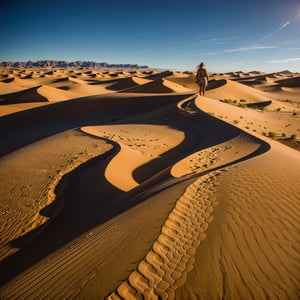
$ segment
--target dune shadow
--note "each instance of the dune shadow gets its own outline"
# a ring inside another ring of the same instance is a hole
[[[57,186],[55,190],[56,197],[54,202],[40,211],[41,215],[49,217],[49,219],[46,223],[22,236],[11,241],[9,244],[13,247],[21,249],[14,254],[0,262],[0,268],[7,271],[0,274],[0,285],[4,284],[13,278],[77,237],[89,230],[110,219],[119,213],[117,209],[108,208],[111,204],[107,202],[107,198],[114,198],[123,194],[124,192],[111,185],[104,177],[104,171],[111,159],[120,149],[118,144],[109,141],[114,147],[109,151],[101,155],[86,162],[64,176]],[[82,192],[83,185],[85,191],[84,196]],[[98,184],[95,185],[95,177]]]
[[[142,113],[146,111],[151,111],[181,100],[185,98],[186,94],[168,95],[162,95],[158,97],[154,95],[139,95],[124,97],[120,97],[119,94],[105,94],[69,100],[23,111],[18,112],[0,117],[0,144],[0,157],[10,152],[46,137],[69,129],[92,125],[99,125],[109,123]]]
[[[43,130],[37,133],[26,140],[22,140],[22,135],[16,135],[18,141],[5,149],[7,151],[59,132],[80,126],[110,124],[114,115],[118,120],[113,124],[133,124],[137,122],[132,118],[143,113],[139,121],[143,119],[142,124],[166,125],[185,132],[186,138],[181,144],[165,153],[158,159],[152,161],[136,169],[133,176],[141,184],[128,192],[123,192],[109,183],[104,176],[106,167],[111,160],[120,150],[120,145],[110,140],[105,140],[113,145],[112,149],[105,153],[84,163],[62,178],[55,190],[56,198],[54,202],[39,212],[50,219],[46,224],[29,232],[25,235],[10,242],[13,247],[21,249],[0,263],[0,270],[7,270],[0,273],[0,285],[5,284],[35,264],[89,230],[98,226],[143,201],[147,200],[147,195],[160,191],[189,178],[171,178],[170,173],[171,166],[181,159],[194,152],[221,143],[238,135],[243,131],[199,110],[194,104],[193,109],[198,110],[196,115],[192,116],[180,111],[176,103],[192,95],[180,95],[164,96],[157,100],[158,96],[136,97],[120,99],[115,96],[107,96],[91,97],[69,101],[16,114],[0,120],[0,126],[6,125],[16,125],[5,133],[6,139],[13,133],[20,131],[20,125],[29,118],[33,118],[32,122],[40,124]],[[237,161],[248,158],[268,150],[268,144],[258,139],[261,146],[257,151]],[[22,131],[27,134],[33,127],[29,124]],[[73,113],[71,121],[66,118],[66,111]],[[210,170],[196,175],[200,176],[211,171]],[[53,116],[58,124],[53,124]]]
[[[21,103],[42,102],[48,102],[48,99],[43,96],[40,93],[39,95],[38,88],[42,86],[40,85],[31,88],[11,93],[3,95],[1,97],[0,105],[16,104]]]
[[[219,79],[221,80],[211,79],[213,80],[209,80],[207,88],[207,90],[210,90],[218,88],[223,86],[226,85],[227,81],[226,79]]]
[[[68,86],[60,86],[55,88],[63,90],[67,91],[70,90],[70,87]]]
[[[174,107],[170,108],[168,115],[169,117],[167,121],[150,122],[151,124],[160,125],[167,125],[172,128],[185,132],[185,138],[181,144],[160,155],[160,157],[145,164],[134,170],[133,175],[134,179],[139,183],[143,182],[154,176],[163,169],[167,169],[185,157],[193,153],[229,140],[241,134],[242,130],[232,125],[213,117],[197,108],[193,101],[191,101],[190,107],[193,111],[197,111],[197,114],[192,116],[187,117],[187,114]],[[264,142],[260,140],[256,139],[256,142],[262,145]],[[143,118],[146,125],[147,123],[147,118]],[[243,134],[250,136],[248,133],[243,132]]]
[[[10,83],[14,81],[16,79],[12,77],[13,78],[9,78],[2,80],[1,81],[1,82],[6,83]]]
[[[289,78],[278,80],[275,82],[281,85],[283,87],[300,87],[300,76],[297,77]]]
[[[268,101],[264,101],[252,103],[247,103],[246,106],[250,108],[261,108],[266,107],[272,104],[272,100],[266,100]]]

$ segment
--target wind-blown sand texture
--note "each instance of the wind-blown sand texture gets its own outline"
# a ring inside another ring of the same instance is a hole
[[[294,149],[299,148],[300,123],[300,76],[287,71],[269,74],[259,72],[243,73],[211,74],[206,97],[199,97],[194,73],[125,70],[25,69],[4,69],[0,69],[0,117],[1,139],[0,238],[0,299],[298,299],[300,295],[300,256],[299,252],[300,232],[300,152]]]

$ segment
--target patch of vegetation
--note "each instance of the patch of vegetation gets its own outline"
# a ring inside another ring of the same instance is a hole
[[[277,135],[275,132],[269,132],[268,134],[268,138],[269,137],[273,139],[276,139]]]
[[[233,100],[231,99],[220,99],[220,103],[221,102],[229,104],[232,104],[233,102]]]
[[[293,134],[289,137],[293,140],[296,140],[297,136],[296,134]]]
[[[238,124],[240,122],[237,120],[232,121],[235,123],[233,124]]]
[[[239,103],[239,105],[238,106],[242,108],[246,108],[248,106],[244,103]]]

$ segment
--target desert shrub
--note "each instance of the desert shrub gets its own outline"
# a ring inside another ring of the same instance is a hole
[[[274,132],[270,132],[268,133],[268,137],[271,137],[269,138],[275,139],[276,137],[276,133]]]
[[[282,133],[282,137],[286,137],[286,134],[284,133]]]
[[[296,134],[292,134],[291,137],[291,139],[295,140],[297,137],[297,135]]]
[[[244,108],[246,108],[248,106],[244,103],[239,103],[239,107]]]
[[[293,112],[293,116],[297,115],[297,113],[295,112]]]
[[[280,108],[275,109],[278,111],[279,111],[282,109]]]
[[[232,121],[235,123],[233,124],[238,124],[240,122],[237,120]]]
[[[220,99],[220,101],[225,103],[230,104],[234,101],[230,99]]]
[[[248,102],[244,99],[240,99],[240,102]]]

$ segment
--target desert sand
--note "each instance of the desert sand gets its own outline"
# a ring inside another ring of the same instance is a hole
[[[300,74],[286,71],[269,74],[257,71],[211,74],[206,96],[199,96],[194,72],[87,69],[23,69],[1,68],[0,73],[0,178],[0,299],[299,299],[300,295],[300,151]]]

